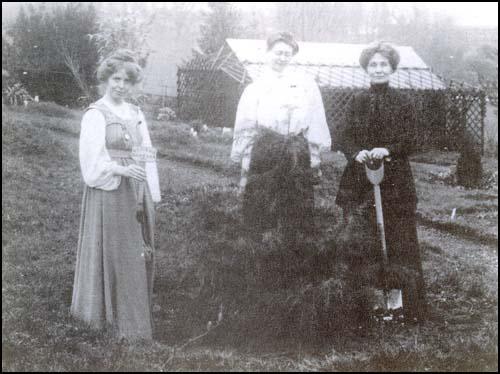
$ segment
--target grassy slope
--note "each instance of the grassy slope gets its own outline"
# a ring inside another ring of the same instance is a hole
[[[2,370],[277,370],[495,370],[497,366],[497,254],[496,250],[498,213],[497,190],[464,190],[437,183],[428,175],[437,166],[420,163],[414,164],[420,203],[421,226],[419,232],[424,258],[424,268],[434,317],[422,327],[393,326],[372,331],[366,336],[350,335],[314,348],[288,344],[278,347],[263,346],[266,353],[258,353],[258,349],[237,349],[226,344],[218,349],[204,345],[202,340],[182,350],[172,348],[203,332],[196,325],[183,327],[184,334],[165,336],[179,328],[175,324],[188,324],[180,306],[163,297],[174,284],[182,294],[182,284],[174,275],[190,272],[189,253],[197,244],[189,241],[192,228],[186,226],[197,188],[214,189],[231,185],[235,180],[236,171],[227,161],[229,142],[212,133],[202,135],[200,139],[187,138],[188,127],[151,123],[153,140],[157,142],[163,157],[159,167],[164,198],[158,209],[158,264],[156,305],[157,341],[151,345],[132,345],[115,341],[105,334],[91,331],[69,318],[82,185],[77,158],[78,113],[58,112],[56,117],[19,110],[14,112],[3,108],[2,119],[2,289]],[[333,208],[324,190],[319,203],[325,208]],[[331,163],[342,165],[342,157],[330,155]],[[450,223],[451,208],[457,208],[457,219]]]

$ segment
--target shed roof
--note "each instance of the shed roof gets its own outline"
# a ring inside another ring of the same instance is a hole
[[[369,79],[366,73],[360,66],[358,60],[361,52],[367,45],[361,44],[325,43],[299,42],[299,51],[292,61],[290,69],[312,75],[319,85],[327,87],[362,88],[369,86]],[[243,39],[227,39],[227,44],[233,56],[228,55],[221,59],[219,67],[235,79],[242,82],[248,77],[253,80],[259,77],[264,70],[267,46],[265,40]],[[420,89],[444,89],[445,85],[442,80],[438,78],[410,46],[396,46],[401,58],[398,70],[391,77],[390,84],[397,88]]]

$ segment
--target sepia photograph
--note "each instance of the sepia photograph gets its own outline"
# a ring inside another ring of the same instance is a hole
[[[104,371],[373,372],[401,371],[498,372],[498,2],[2,2],[2,372]]]

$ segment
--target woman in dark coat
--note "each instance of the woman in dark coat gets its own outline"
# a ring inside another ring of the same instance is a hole
[[[385,170],[381,188],[387,249],[390,265],[409,270],[408,274],[413,274],[413,286],[403,285],[403,302],[406,318],[422,320],[425,313],[425,297],[421,258],[418,245],[416,225],[416,210],[417,200],[415,186],[408,157],[414,149],[416,117],[415,109],[410,97],[389,87],[389,77],[397,68],[400,58],[398,52],[389,43],[377,43],[364,50],[360,57],[360,63],[370,77],[370,90],[354,95],[349,105],[345,120],[339,128],[338,139],[339,148],[345,155],[348,162],[341,179],[339,191],[336,200],[337,204],[343,208],[346,217],[363,216],[368,224],[368,231],[376,235],[376,227],[373,186],[367,178],[364,163],[370,159],[385,159],[384,166]],[[373,242],[378,243],[377,239],[373,236]]]

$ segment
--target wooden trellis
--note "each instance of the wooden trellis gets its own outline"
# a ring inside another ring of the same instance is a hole
[[[452,151],[460,151],[465,143],[473,145],[478,151],[482,152],[484,145],[484,121],[486,106],[485,93],[480,90],[452,83],[446,90],[405,90],[413,99],[417,114],[417,135],[415,140],[418,149],[444,149]],[[349,101],[357,90],[347,90],[323,89],[322,93],[327,119],[333,135],[338,123],[342,120]]]
[[[414,100],[417,112],[417,144],[420,149],[446,149],[457,152],[466,142],[482,152],[484,144],[484,119],[486,111],[486,97],[484,91],[451,82],[446,89],[404,89]],[[244,88],[250,81],[244,70],[233,69],[227,72],[229,64],[221,64],[234,56],[219,54],[216,60],[199,57],[192,60],[178,70],[178,105],[177,112],[180,118],[186,120],[199,119],[210,126],[233,127],[239,99]],[[342,119],[352,95],[366,88],[339,88],[322,86],[321,89],[328,123],[335,142],[335,129]]]
[[[457,84],[452,82],[447,90],[445,94],[446,132],[446,141],[445,145],[451,150],[461,150],[465,144],[471,145],[478,151],[482,153],[484,149],[484,120],[486,113],[486,96],[484,91],[469,87],[463,84]]]
[[[481,83],[481,88],[486,92],[487,100],[488,98],[490,104],[494,106],[498,107],[498,82],[497,80],[495,81],[486,81]]]
[[[184,120],[201,120],[210,126],[231,127],[235,119],[237,105],[243,86],[229,77],[225,72],[219,69],[214,69],[212,61],[198,57],[178,70],[178,106],[177,111],[178,117]]]

